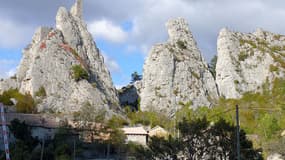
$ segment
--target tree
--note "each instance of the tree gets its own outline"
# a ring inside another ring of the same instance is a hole
[[[34,146],[36,146],[38,144],[39,140],[32,137],[31,127],[25,124],[27,123],[23,122],[19,122],[21,121],[17,119],[15,119],[11,121],[11,126],[10,124],[9,129],[12,133],[16,139],[22,141],[25,145],[29,146],[29,149],[32,150]]]
[[[203,118],[189,119],[182,118],[184,119],[178,124],[178,128],[181,136],[178,138],[174,138],[170,137],[166,139],[155,137],[151,138],[147,148],[137,146],[137,154],[135,154],[138,159],[158,159],[173,160],[177,159],[178,155],[183,155],[185,159],[198,160],[202,159],[213,160],[223,160],[227,159],[234,160],[236,159],[236,130],[234,126],[227,122],[223,119],[218,120],[216,123],[210,123],[204,116]],[[242,129],[240,132],[240,137],[241,157],[243,160],[247,159],[256,160],[261,160],[263,159],[259,150],[254,149],[251,141],[247,140],[245,132]],[[145,154],[147,156],[143,156],[141,153]]]
[[[208,65],[209,69],[212,74],[215,80],[216,76],[216,67],[217,59],[217,55],[215,55],[211,60],[209,64]]]
[[[39,142],[38,140],[32,137],[31,127],[30,127],[24,123],[26,122],[21,122],[17,119],[14,119],[9,127],[9,129],[12,133],[16,139],[15,143],[12,145],[11,146],[11,158],[17,160],[29,160],[32,158],[32,154],[31,153],[37,145]]]
[[[155,159],[156,158],[162,159],[167,157],[168,159],[177,160],[177,155],[181,149],[181,144],[178,139],[174,138],[173,138],[170,136],[166,139],[162,137],[152,137],[150,141],[150,150],[151,150],[153,154],[153,158]]]
[[[136,159],[142,160],[147,159],[155,160],[158,159],[165,160],[167,159],[175,160],[179,159],[177,157],[178,154],[181,150],[182,145],[178,139],[170,136],[166,139],[162,137],[151,137],[149,142],[148,147],[141,146],[139,145],[133,146],[135,149],[135,153],[132,154],[136,157]]]
[[[184,153],[187,157],[187,158],[195,160],[208,158],[223,159],[236,159],[236,127],[227,122],[223,119],[218,120],[217,122],[211,125],[206,118],[201,118],[203,119],[198,118],[198,119],[189,121],[185,120],[179,123],[179,128],[182,136],[181,138],[184,145],[183,149]],[[244,130],[240,130],[240,140],[241,158],[244,159],[259,160],[263,159],[261,155],[259,150],[254,149],[251,141],[246,138],[246,134]]]
[[[131,76],[132,80],[131,78],[131,83],[133,83],[142,79],[142,75],[139,75],[136,71],[132,73]]]
[[[106,114],[106,110],[102,109],[97,109],[88,102],[87,102],[85,103],[84,103],[82,107],[81,107],[79,112],[74,113],[74,120],[77,126],[75,127],[82,128],[86,128],[90,129],[91,126],[95,123],[103,123],[105,119]]]
[[[203,159],[207,154],[207,150],[209,145],[209,138],[207,134],[207,129],[209,125],[209,123],[205,117],[201,119],[199,118],[196,120],[186,120],[185,118],[178,124],[178,128],[181,133],[181,137],[184,150],[183,152],[186,157],[193,160]]]
[[[88,102],[87,102],[81,107],[79,112],[74,113],[74,119],[75,125],[77,128],[85,130],[84,132],[81,132],[81,134],[86,135],[91,135],[91,141],[93,141],[93,137],[96,135],[99,135],[103,126],[104,125],[102,125],[105,119],[106,114],[106,110],[102,108],[103,109],[98,109],[93,106]]]

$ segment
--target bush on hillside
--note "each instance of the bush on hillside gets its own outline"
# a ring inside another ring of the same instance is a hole
[[[73,77],[75,80],[77,82],[84,79],[88,80],[89,76],[86,70],[84,68],[83,69],[81,65],[76,65],[72,66]]]
[[[47,95],[44,87],[42,85],[37,92],[36,91],[35,96],[39,97],[43,97],[41,98],[46,97],[46,95]]]
[[[23,94],[18,91],[18,89],[10,89],[6,91],[5,90],[1,96],[0,94],[0,102],[4,104],[4,105],[11,106],[13,105],[13,102],[10,100],[13,98],[17,101],[16,106],[16,111],[22,113],[32,113],[36,112],[36,105],[34,100],[30,94]]]

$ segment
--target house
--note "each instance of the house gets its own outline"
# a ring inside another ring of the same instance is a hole
[[[169,132],[165,130],[165,129],[160,126],[156,126],[154,127],[148,131],[148,135],[151,137],[155,136],[159,137],[163,137],[167,138],[169,136]]]
[[[51,139],[53,138],[55,134],[57,129],[61,126],[61,121],[57,119],[53,116],[49,115],[37,114],[33,114],[13,113],[5,113],[6,123],[6,125],[10,125],[12,120],[16,119],[20,120],[22,123],[24,120],[25,124],[26,124],[31,127],[32,136],[37,138],[41,140],[42,139]],[[0,133],[1,133],[0,138],[0,150],[3,150],[4,148],[3,143],[4,145],[2,133],[2,127]],[[9,141],[12,142],[16,140],[10,132],[8,127],[7,130],[8,128]],[[0,126],[2,126],[2,120],[0,123]]]
[[[142,145],[146,145],[147,143],[148,138],[148,134],[146,130],[142,127],[126,127],[122,128],[123,131],[127,138],[126,137],[126,142],[134,142],[138,143]]]

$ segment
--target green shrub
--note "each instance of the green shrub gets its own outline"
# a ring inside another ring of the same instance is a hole
[[[275,72],[279,71],[279,68],[278,67],[271,64],[270,67],[270,72]]]
[[[46,98],[46,92],[44,87],[42,85],[37,92],[36,91],[35,96],[44,98],[45,96]]]
[[[76,52],[77,51],[72,48],[70,48],[71,52],[75,57],[79,57],[79,54]]]
[[[277,52],[282,51],[282,47],[280,46],[273,46],[270,48],[272,52]]]
[[[173,90],[173,94],[177,96],[179,92],[178,88],[177,88]]]
[[[273,38],[276,40],[280,40],[281,36],[282,35],[276,34],[278,35],[274,35]]]
[[[16,107],[16,111],[22,113],[32,113],[36,112],[36,105],[34,100],[30,94],[26,94],[24,95],[23,95],[17,99],[18,103],[17,101]]]
[[[150,125],[152,127],[159,125],[168,129],[170,128],[172,124],[170,118],[165,115],[164,114],[153,111],[147,111],[141,112],[143,111],[139,111],[137,112],[133,112],[129,114],[128,113],[128,118],[129,118],[132,125],[137,124]]]
[[[191,101],[187,101],[189,102],[184,103],[181,101],[178,102],[178,103],[180,106],[189,108],[192,104],[193,106],[193,102]]]
[[[13,103],[10,99],[12,98],[16,99],[17,102],[16,107],[16,111],[22,113],[32,113],[36,112],[36,105],[34,101],[34,100],[30,94],[22,94],[16,89],[10,89],[6,91],[5,90],[1,96],[0,94],[0,102],[1,102],[5,105],[6,105],[10,106],[14,104]]]
[[[251,40],[240,39],[240,41],[239,39],[240,45],[244,45],[246,43],[250,45],[254,48],[257,48],[257,46],[255,42]]]
[[[175,52],[173,51],[175,50],[171,47],[172,48],[168,48],[171,53]]]
[[[197,79],[199,79],[200,78],[198,74],[193,71],[191,71],[192,76],[196,78]]]
[[[13,93],[11,93],[15,91],[12,89],[11,89],[7,91],[4,91],[2,95],[0,95],[0,102],[4,104],[5,105],[9,106],[13,105],[13,102],[9,99],[13,98]]]
[[[9,78],[11,79],[15,79],[16,80],[17,79],[16,75],[14,75]]]
[[[240,52],[240,54],[238,55],[238,59],[239,61],[243,61],[247,58],[248,58],[249,55],[245,52],[244,51]]]
[[[262,45],[263,47],[267,47],[268,46],[268,42],[262,39],[257,39],[258,43],[258,45]]]
[[[186,49],[187,47],[185,43],[186,42],[184,42],[180,40],[176,42],[179,48],[182,49]]]
[[[263,46],[258,46],[257,49],[264,53],[266,50],[267,49]]]
[[[241,46],[245,44],[247,42],[243,39],[239,39],[239,42]]]
[[[97,83],[95,82],[91,84],[93,88],[97,88]]]
[[[73,77],[75,80],[77,82],[83,79],[84,79],[88,80],[89,76],[86,70],[81,67],[83,66],[79,65],[74,65],[73,67],[72,65]]]

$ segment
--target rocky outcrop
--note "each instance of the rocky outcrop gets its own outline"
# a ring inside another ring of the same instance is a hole
[[[266,160],[284,160],[284,156],[283,158],[282,155],[275,153],[276,154],[272,154],[268,156]]]
[[[122,107],[128,106],[132,108],[134,110],[138,110],[138,104],[140,100],[139,101],[139,96],[141,88],[141,81],[137,81],[135,82],[130,84],[118,90],[120,103]]]
[[[41,99],[38,108],[40,111],[47,110],[52,110],[62,112],[71,112],[78,111],[82,105],[88,103],[98,109],[105,109],[111,113],[111,109],[119,110],[119,103],[116,91],[112,83],[109,71],[107,69],[104,63],[104,59],[93,40],[92,36],[88,31],[85,23],[82,18],[82,0],[77,0],[70,13],[63,7],[59,8],[56,18],[56,28],[40,27],[34,34],[31,44],[23,50],[23,56],[16,75],[17,87],[21,93],[30,93],[33,97],[40,98],[36,96],[40,88],[44,88],[46,94],[45,98]],[[80,80],[76,80],[74,66],[77,66],[87,73],[88,77],[83,78]]]
[[[256,92],[261,91],[265,83],[271,84],[274,79],[278,77],[284,77],[285,65],[285,36],[275,34],[258,29],[256,32],[247,34],[235,32],[232,32],[226,29],[222,29],[220,32],[217,43],[218,53],[218,58],[216,66],[216,81],[220,94],[226,98],[240,98],[242,94],[250,91]]]
[[[12,77],[8,79],[4,79],[6,80],[2,79],[0,81],[0,93],[1,95],[3,91],[11,89],[15,89],[18,88],[17,81],[15,76]]]
[[[153,47],[152,48],[144,64],[142,87],[140,96],[141,98],[141,109],[145,110],[162,112],[172,116],[178,108],[184,105],[190,105],[194,108],[200,106],[211,106],[211,100],[216,99],[218,95],[214,79],[208,69],[207,64],[203,58],[189,29],[186,21],[181,18],[172,20],[168,21],[166,25],[168,30],[169,38],[168,42],[162,44],[158,44]]]

